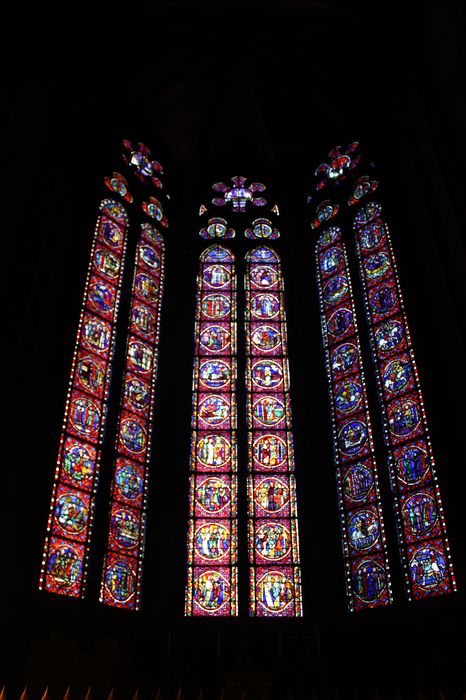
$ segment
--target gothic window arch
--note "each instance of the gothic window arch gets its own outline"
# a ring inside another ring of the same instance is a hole
[[[236,432],[236,281],[235,258],[229,249],[219,245],[212,245],[200,255],[197,284],[193,386],[191,463],[188,547],[188,575],[185,610],[187,615],[233,616],[237,614],[237,455]]]
[[[387,605],[392,601],[390,575],[377,465],[372,434],[372,423],[369,409],[357,319],[346,249],[339,226],[331,226],[319,238],[316,247],[316,264],[326,368],[332,417],[332,430],[342,536],[348,607],[350,611]]]
[[[162,228],[168,225],[161,201],[150,194],[150,190],[163,188],[162,182],[154,173],[163,174],[163,167],[153,159],[146,145],[125,140],[123,156],[127,177],[116,171],[103,179],[103,186],[112,193],[112,199],[105,198],[101,202],[92,244],[79,321],[54,481],[39,584],[40,589],[76,598],[85,597],[97,487],[101,469],[110,462],[107,452],[103,453],[110,383],[115,350],[124,338],[117,328],[120,297],[122,293],[126,252],[133,231],[141,231],[134,262],[134,279],[126,354],[127,372],[134,371],[131,380],[145,382],[148,389],[147,405],[137,408],[126,403],[129,396],[123,394],[116,449],[118,455],[113,485],[110,546],[105,560],[106,572],[113,563],[112,584],[113,596],[109,594],[110,586],[102,587],[102,600],[109,604],[132,608],[139,606],[147,484],[147,473],[156,368],[161,296],[163,284],[163,240],[160,234],[146,219],[155,219]],[[122,541],[132,545],[134,580],[131,594],[124,597],[121,589],[124,574],[114,566],[116,532]],[[125,449],[138,446],[142,439],[144,444],[139,456],[144,453],[142,472],[118,471],[121,459],[132,456]],[[130,501],[129,484],[139,483],[138,478],[142,479],[142,491],[128,507]],[[148,376],[144,380],[135,376],[143,369]]]
[[[302,615],[301,588],[287,348],[283,281],[279,254],[270,247],[259,246],[246,253],[244,290],[241,284],[238,292],[245,309],[244,327],[246,347],[238,349],[244,359],[247,404],[245,414],[240,410],[241,422],[236,424],[236,369],[237,365],[236,264],[231,250],[219,245],[209,247],[201,254],[197,285],[193,386],[192,437],[188,545],[188,568],[185,609],[187,616],[229,616],[238,614],[238,577],[246,578],[246,572],[237,571],[237,535],[239,530],[247,531],[249,558],[249,610],[251,615],[266,617],[298,617]],[[212,217],[208,207],[202,204],[199,214],[210,216],[199,232],[200,237],[230,239],[241,229],[246,239],[278,238],[280,234],[269,218],[256,218],[253,208],[266,206],[265,185],[255,182],[248,186],[245,177],[233,177],[233,187],[220,183],[214,184],[213,206],[230,210],[238,222],[233,229],[225,218]],[[247,497],[247,522],[237,522],[237,492],[244,487]],[[238,439],[246,446],[249,457],[241,464],[237,463]],[[267,216],[279,214],[275,204]],[[240,222],[247,213],[252,221]]]
[[[347,257],[344,246],[349,245],[359,268],[359,281],[365,308],[360,315],[359,322],[365,316],[372,355],[386,452],[381,456],[388,466],[397,527],[399,551],[402,563],[408,600],[426,598],[456,591],[456,586],[440,493],[419,378],[413,351],[390,234],[382,213],[382,205],[371,199],[379,184],[372,174],[373,165],[361,155],[358,141],[344,149],[338,146],[329,152],[329,163],[323,163],[316,169],[315,206],[311,229],[323,231],[317,245],[318,278],[325,351],[327,360],[331,410],[334,417],[338,414],[339,391],[332,374],[329,356],[329,339],[333,331],[354,334],[356,328],[353,317],[356,311],[353,304],[350,317],[337,308],[328,319],[328,298],[340,294],[339,276],[336,268],[343,265],[349,289],[350,285]],[[332,237],[339,226],[340,261],[331,249]],[[334,266],[333,283],[325,285],[324,278]],[[345,537],[352,534],[343,527],[343,548],[345,553]],[[341,450],[337,434],[335,438],[337,450]],[[349,588],[348,604],[353,607]],[[339,489],[342,475],[338,472]]]
[[[259,246],[246,253],[245,297],[246,374],[249,470],[248,483],[248,523],[250,571],[250,611],[253,616],[302,616],[302,610],[298,533],[291,408],[283,277],[279,254],[268,246]]]

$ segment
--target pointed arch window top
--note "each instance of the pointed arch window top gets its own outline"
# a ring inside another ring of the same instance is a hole
[[[113,200],[108,199],[104,199],[100,204],[100,210],[103,215],[111,218],[119,224],[123,226],[127,225],[129,220],[128,215],[126,211],[122,205],[117,202]]]
[[[354,227],[359,228],[366,225],[366,224],[374,222],[377,218],[381,217],[382,212],[382,208],[380,204],[376,202],[369,202],[360,209],[356,215],[354,219]]]
[[[246,256],[246,260],[249,262],[255,262],[259,263],[266,262],[272,262],[276,263],[280,262],[278,254],[273,250],[265,246],[261,246],[249,252]]]
[[[227,249],[221,246],[214,245],[208,248],[202,253],[201,258],[201,262],[234,262],[234,257],[232,253]]]
[[[226,220],[219,217],[208,219],[207,226],[199,230],[199,235],[203,238],[207,239],[218,238],[230,239],[235,237],[235,230],[229,226]]]
[[[264,192],[266,188],[264,184],[256,182],[246,187],[246,178],[241,176],[236,176],[231,179],[233,186],[228,186],[222,182],[214,184],[212,188],[215,192],[221,193],[222,197],[216,197],[212,199],[212,203],[217,206],[223,206],[230,205],[233,211],[244,213],[248,205],[259,206],[264,206],[267,202],[266,198],[256,196],[256,193],[260,193]]]
[[[341,238],[341,228],[337,226],[332,226],[325,230],[318,240],[316,248],[317,252],[318,251],[322,250],[332,244],[340,242]]]
[[[269,219],[263,218],[258,218],[252,222],[252,227],[245,229],[245,237],[249,239],[256,239],[263,238],[276,239],[280,237],[280,233],[277,229],[273,227],[272,223]]]
[[[141,229],[144,233],[151,241],[159,243],[164,244],[164,240],[162,236],[158,230],[149,224],[145,223],[141,225]]]

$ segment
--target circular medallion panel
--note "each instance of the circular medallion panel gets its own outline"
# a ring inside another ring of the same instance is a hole
[[[366,550],[372,547],[379,539],[379,526],[376,514],[373,510],[365,510],[356,512],[350,519],[348,525],[348,533],[351,546],[358,551]]]
[[[143,487],[143,480],[139,472],[138,468],[133,465],[129,462],[125,462],[116,469],[115,480],[116,486],[121,495],[125,498],[130,500],[134,500],[138,498],[142,495]]]
[[[257,529],[255,535],[255,547],[257,554],[271,561],[277,561],[286,557],[289,553],[291,549],[291,534],[288,528],[281,523],[271,522],[260,525]]]
[[[285,441],[281,437],[271,434],[266,434],[258,438],[254,443],[253,450],[255,460],[262,466],[267,469],[281,466],[285,462],[287,455],[287,449]]]
[[[258,294],[251,299],[251,311],[253,316],[260,319],[268,319],[276,317],[280,310],[280,305],[278,297],[276,295],[268,293],[261,293],[263,294]]]
[[[410,562],[410,570],[412,579],[417,586],[425,591],[429,591],[441,585],[445,580],[447,573],[447,563],[444,555],[433,546],[427,545],[418,549],[415,553]]]
[[[386,589],[387,585],[386,575],[384,570],[377,561],[370,559],[364,559],[357,567],[353,577],[353,590],[356,596],[366,603],[374,603]]]
[[[362,421],[353,420],[345,424],[338,434],[338,445],[341,452],[346,455],[351,456],[360,452],[364,447],[368,438],[367,426]]]
[[[196,530],[194,540],[195,550],[199,557],[205,560],[215,561],[224,557],[228,552],[230,548],[230,531],[225,525],[217,522],[204,524]]]
[[[262,389],[265,388],[275,388],[280,386],[283,381],[283,373],[281,365],[279,363],[272,360],[262,360],[257,362],[253,365],[251,374],[253,383],[258,387]]]
[[[121,604],[128,602],[134,596],[136,585],[136,573],[126,560],[116,560],[107,568],[105,576],[105,583],[107,591],[114,600]]]
[[[251,341],[253,346],[258,350],[264,352],[270,352],[276,349],[281,344],[281,335],[279,329],[265,325],[255,328],[251,335]]]
[[[269,513],[278,513],[284,506],[288,504],[290,495],[288,486],[280,480],[274,477],[270,477],[262,480],[255,488],[254,493],[254,499],[256,504],[265,511]]]
[[[223,479],[215,477],[209,477],[196,487],[195,496],[196,503],[207,513],[220,513],[224,508],[230,504],[231,496],[230,486]]]
[[[276,425],[285,417],[285,407],[281,400],[275,397],[269,396],[261,396],[253,405],[253,415],[261,425],[268,426]]]
[[[270,571],[258,581],[256,588],[257,600],[264,608],[273,613],[280,613],[286,609],[294,599],[294,588],[293,583],[290,577],[280,571]]]
[[[212,319],[218,319],[223,318],[229,315],[231,308],[230,298],[224,294],[209,294],[204,297],[202,301],[202,311],[205,316]]]
[[[198,410],[199,419],[212,426],[218,426],[230,418],[230,406],[228,401],[223,396],[217,395],[213,395],[204,399],[199,403]]]
[[[224,466],[229,461],[231,454],[231,448],[230,443],[225,437],[220,435],[211,434],[203,437],[199,440],[196,447],[196,451],[199,462],[206,467],[211,468],[218,468]]]
[[[208,612],[213,612],[219,610],[230,598],[230,587],[228,582],[224,576],[218,572],[214,571],[204,571],[196,577],[193,583],[193,596],[195,601],[200,607]]]
[[[78,535],[84,531],[87,525],[89,514],[88,509],[82,497],[75,493],[64,493],[58,499],[55,506],[55,516],[57,524],[64,533],[73,536]]]
[[[217,389],[225,387],[229,384],[231,377],[229,364],[222,360],[209,360],[211,361],[206,361],[201,364],[199,374],[201,382],[204,386],[213,389]]]

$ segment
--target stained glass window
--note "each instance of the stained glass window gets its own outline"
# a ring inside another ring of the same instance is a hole
[[[55,476],[39,585],[41,589],[74,597],[82,597],[85,591],[90,541],[106,414],[117,318],[127,238],[128,218],[125,209],[115,201],[106,199],[100,203],[100,211],[92,245],[83,301],[73,359]]]
[[[339,227],[334,226],[327,229],[319,238],[316,248],[316,265],[319,291],[323,338],[333,427],[333,437],[346,581],[348,607],[351,611],[386,605],[392,601],[390,577],[377,471],[356,316],[346,250]]]
[[[164,269],[164,246],[163,239],[155,228],[148,224],[142,224],[140,237],[136,250],[126,355],[126,364],[123,381],[115,451],[116,455],[113,474],[108,539],[103,571],[100,600],[106,604],[128,609],[139,609],[141,593],[144,536],[151,451],[151,437],[156,383],[160,316]]]
[[[259,247],[247,254],[245,321],[247,354],[247,394],[249,461],[248,492],[248,529],[250,572],[250,614],[263,617],[296,617],[302,615],[299,549],[296,504],[287,345],[283,282],[280,261],[277,253],[267,247]]]
[[[235,230],[229,226],[225,219],[218,217],[214,217],[209,219],[206,226],[199,231],[199,235],[203,238],[207,239],[220,238],[227,239],[234,238],[235,234]]]
[[[129,203],[133,203],[133,197],[131,193],[128,189],[128,184],[125,178],[121,174],[117,172],[113,172],[111,177],[106,177],[104,181],[107,188],[113,192],[121,196],[123,200]]]
[[[418,599],[454,591],[456,587],[439,488],[419,379],[388,228],[383,218],[381,204],[370,202],[358,210],[354,222],[358,256],[371,342],[384,423],[384,433],[389,459],[389,466],[396,513],[400,545],[408,597]]]
[[[239,176],[232,177],[233,186],[231,188],[223,183],[217,183],[213,185],[213,190],[223,195],[220,197],[215,197],[211,202],[217,206],[224,206],[229,205],[234,212],[244,213],[247,209],[249,205],[256,206],[263,206],[268,202],[265,198],[255,194],[264,192],[266,188],[262,183],[255,182],[248,186],[246,184],[246,178]]]
[[[154,174],[158,173],[163,174],[164,172],[162,165],[157,161],[152,158],[150,150],[145,144],[140,142],[135,146],[130,140],[124,139],[123,144],[125,151],[123,155],[123,159],[126,164],[133,169],[135,175],[142,183],[150,182],[156,187],[162,189],[162,183],[159,178]]]
[[[272,223],[269,219],[263,218],[258,218],[252,222],[252,226],[245,230],[245,237],[251,239],[258,239],[262,238],[275,239],[279,238],[280,236],[278,229],[274,228]]]
[[[188,541],[188,574],[185,611],[188,616],[228,616],[237,614],[237,498],[236,391],[236,279],[233,254],[222,246],[211,246],[201,255],[198,279],[195,336],[195,354],[193,378],[192,440],[190,488],[190,511]]]

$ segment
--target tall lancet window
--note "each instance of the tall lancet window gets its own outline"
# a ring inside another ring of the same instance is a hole
[[[212,245],[201,255],[198,275],[195,332],[195,353],[193,378],[192,433],[190,491],[190,511],[188,541],[188,577],[185,609],[187,615],[202,616],[228,616],[237,614],[237,497],[236,390],[236,276],[234,258],[229,249],[219,245]]]
[[[385,222],[380,204],[370,201],[358,210],[354,219],[354,226],[358,256],[378,389],[384,424],[384,433],[397,520],[400,550],[403,562],[408,597],[417,599],[454,591],[456,587],[434,459],[416,364],[388,227]]]
[[[154,413],[154,406],[161,305],[164,270],[164,242],[159,232],[151,224],[143,223],[140,228],[140,236],[136,250],[126,354],[126,365],[123,379],[120,409],[115,448],[116,456],[113,473],[108,542],[103,571],[100,600],[107,604],[128,609],[138,609],[141,595],[144,537],[151,452],[151,436]]]
[[[324,230],[319,241],[328,241],[336,222],[341,230],[341,239],[351,244],[351,255],[359,265],[360,279],[381,411],[385,446],[385,459],[388,463],[393,503],[395,510],[399,545],[408,599],[420,599],[456,591],[456,586],[426,415],[393,252],[388,229],[379,203],[369,200],[380,184],[371,175],[372,162],[367,164],[359,152],[359,144],[355,141],[345,150],[338,146],[329,153],[329,163],[322,163],[316,170],[317,178],[314,217],[311,225],[314,230]],[[337,309],[327,322],[326,297],[323,275],[333,263],[333,252],[319,252],[318,246],[324,339],[327,331],[343,332],[350,322],[343,312]],[[335,417],[338,413],[340,397],[329,367],[332,410]],[[371,528],[365,527],[364,535],[377,532],[375,522]],[[353,430],[351,440],[357,440],[358,431]],[[341,434],[337,433],[334,439],[339,440]],[[361,308],[360,320],[365,316]]]
[[[245,310],[247,411],[249,467],[248,488],[248,526],[250,570],[250,613],[257,616],[300,616],[302,612],[293,450],[286,325],[283,281],[279,255],[268,246],[256,247],[246,255],[245,294]]]
[[[248,571],[237,571],[237,530],[249,544],[249,611],[254,617],[296,617],[302,613],[284,293],[279,254],[270,247],[258,247],[245,254],[245,288],[239,290],[239,301],[245,308],[245,347],[240,349],[240,367],[245,367],[247,407],[241,407],[238,427],[236,426],[236,261],[229,249],[215,244],[201,254],[197,291],[186,615],[238,615],[237,578],[248,581]],[[232,177],[232,186],[219,182],[212,187],[216,195],[211,202],[217,208],[228,210],[245,238],[229,242],[243,253],[236,256],[239,267],[245,250],[250,249],[247,239],[279,239],[280,234],[270,218],[265,218],[265,184],[254,182],[247,186],[246,177]],[[199,233],[203,239],[235,239],[235,230],[218,212],[202,205],[199,216],[209,216]],[[246,521],[237,523],[237,490],[247,498]],[[279,216],[277,205],[270,208],[266,217]],[[237,465],[237,452],[246,457]],[[263,215],[258,218],[255,209],[260,206]]]
[[[115,342],[116,328],[128,230],[128,215],[123,206],[114,200],[105,199],[101,203],[91,253],[76,341],[54,482],[39,588],[77,598],[84,595],[97,487],[102,455],[102,447]]]
[[[333,439],[345,566],[348,607],[351,611],[385,605],[391,602],[391,589],[378,477],[356,315],[346,249],[339,226],[331,226],[320,236],[316,248],[316,262],[326,366],[333,425]]]
[[[124,140],[123,159],[127,178],[117,171],[104,179],[104,185],[112,194],[112,198],[102,200],[92,245],[72,366],[52,495],[39,587],[44,590],[74,597],[83,597],[85,593],[99,472],[112,462],[103,445],[114,353],[116,348],[119,301],[122,293],[125,256],[132,232],[141,229],[141,238],[136,250],[135,273],[127,346],[127,371],[124,384],[131,396],[125,395],[129,403],[123,402],[118,428],[117,459],[112,500],[111,543],[105,567],[114,566],[107,579],[112,604],[134,608],[138,606],[143,542],[145,498],[147,489],[147,465],[149,457],[150,424],[152,417],[161,287],[163,244],[158,232],[146,222],[148,218],[166,228],[167,222],[160,201],[151,194],[154,189],[163,190],[159,176],[164,170],[152,157],[147,146]],[[115,556],[125,552],[135,573],[134,581],[122,564],[123,556],[115,563]]]

